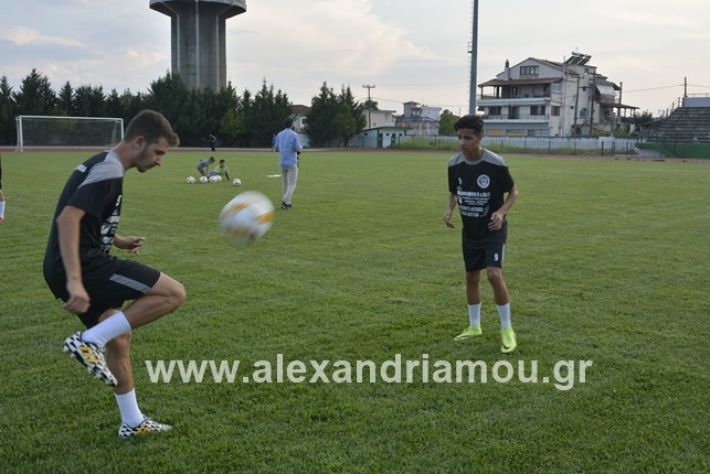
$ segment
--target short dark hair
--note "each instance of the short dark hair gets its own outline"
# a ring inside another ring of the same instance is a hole
[[[225,163],[225,160],[224,159],[220,159],[219,163]]]
[[[208,161],[211,163],[215,161],[215,158],[212,156],[210,156]]]
[[[139,136],[143,136],[149,143],[155,143],[161,138],[165,138],[171,147],[177,147],[180,142],[178,135],[174,132],[170,123],[162,114],[156,111],[147,109],[138,113],[128,124],[125,131],[124,140],[131,140]]]
[[[293,125],[293,119],[290,117],[284,120],[284,128],[291,128]]]
[[[454,127],[456,131],[463,129],[472,129],[477,136],[481,136],[483,132],[483,121],[480,116],[474,115],[466,115],[461,117],[455,122]]]

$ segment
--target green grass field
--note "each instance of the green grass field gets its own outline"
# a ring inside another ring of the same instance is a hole
[[[115,435],[120,421],[111,390],[89,376],[60,349],[64,338],[81,327],[78,319],[64,311],[45,286],[41,268],[52,212],[68,174],[88,153],[4,153],[2,158],[4,190],[8,201],[7,220],[0,225],[0,434],[0,472],[444,472],[710,472],[709,396],[710,168],[705,164],[506,156],[522,195],[511,213],[505,273],[512,297],[513,323],[518,335],[519,351],[505,356],[499,353],[498,319],[487,282],[483,288],[483,338],[458,344],[451,339],[467,324],[459,230],[446,229],[441,221],[447,196],[446,153],[402,152],[382,153],[306,152],[292,211],[278,211],[272,231],[253,246],[232,246],[217,232],[216,215],[238,190],[260,190],[279,202],[280,180],[266,177],[278,172],[275,153],[223,153],[233,174],[245,185],[183,185],[185,176],[194,174],[198,153],[170,153],[162,167],[141,176],[133,170],[126,176],[120,232],[148,237],[141,260],[182,281],[188,292],[187,303],[177,312],[134,332],[133,362],[139,403],[146,414],[175,425],[173,433],[122,443]],[[262,360],[275,361],[278,353],[288,360],[372,360],[380,364],[400,354],[403,359],[462,360],[538,362],[540,375],[550,375],[557,360],[592,360],[585,382],[563,392],[549,383],[475,383],[284,383],[181,383],[151,383],[145,360],[240,360],[243,366]]]

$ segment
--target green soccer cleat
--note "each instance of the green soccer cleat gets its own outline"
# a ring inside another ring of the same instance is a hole
[[[515,333],[512,328],[501,329],[501,341],[502,339],[501,348],[501,353],[509,353],[515,350],[517,346],[516,337]]]
[[[460,334],[454,337],[454,341],[460,341],[468,339],[472,337],[480,336],[482,335],[482,331],[480,326],[469,326]]]

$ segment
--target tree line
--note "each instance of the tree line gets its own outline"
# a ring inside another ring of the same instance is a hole
[[[67,81],[56,93],[47,76],[34,69],[21,82],[16,91],[10,86],[6,76],[0,77],[0,145],[16,145],[16,115],[33,115],[122,118],[126,124],[141,110],[148,108],[157,110],[164,114],[180,137],[182,146],[206,146],[209,134],[217,136],[220,146],[251,147],[269,147],[272,143],[272,137],[282,129],[284,120],[292,115],[291,104],[287,94],[264,81],[255,95],[246,89],[240,96],[231,83],[217,91],[210,89],[189,90],[178,76],[170,73],[152,82],[146,93],[126,91],[120,94],[114,89],[107,94],[101,86],[82,85],[75,88]],[[343,87],[337,94],[324,82],[318,95],[312,98],[310,111],[306,117],[306,131],[312,146],[346,146],[349,140],[366,126],[363,112],[365,105],[355,100],[349,87]]]

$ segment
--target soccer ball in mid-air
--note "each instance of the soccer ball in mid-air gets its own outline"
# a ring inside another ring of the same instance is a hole
[[[221,229],[229,239],[236,243],[246,243],[254,241],[263,236],[273,226],[274,208],[270,199],[263,194],[255,191],[248,191],[238,195],[226,204],[219,215],[219,224]]]
[[[189,184],[194,184],[196,180],[195,179],[193,176],[188,176],[186,179],[186,183]]]
[[[208,178],[205,176],[201,176],[199,179],[200,183],[204,184],[208,182]]]
[[[242,183],[242,182],[239,178],[235,178],[232,182],[232,184],[236,186],[240,186]]]

